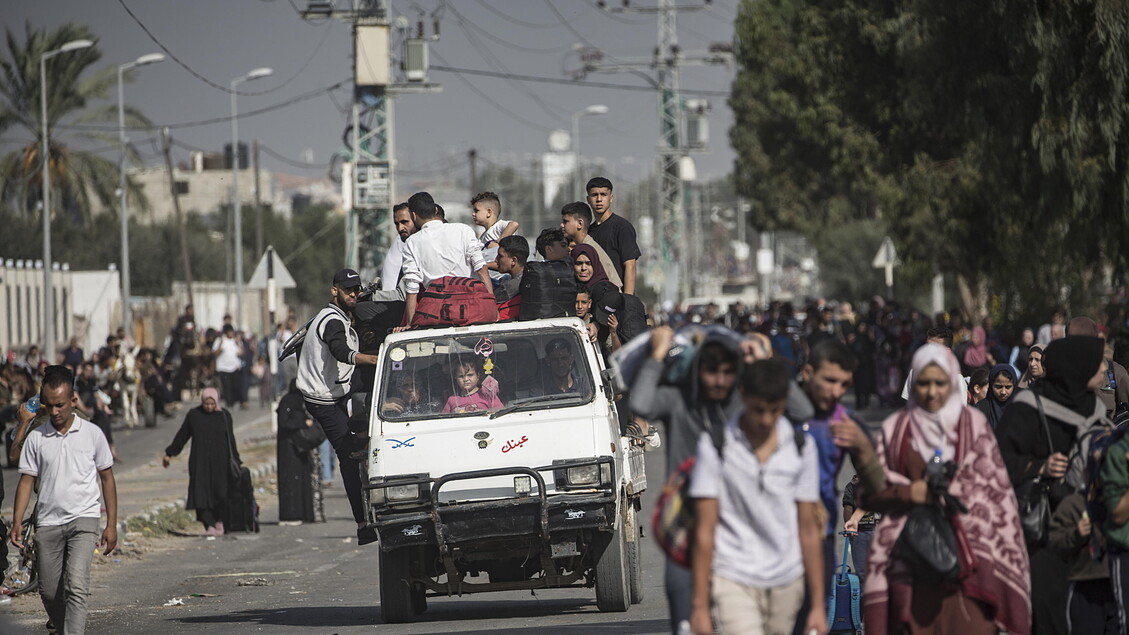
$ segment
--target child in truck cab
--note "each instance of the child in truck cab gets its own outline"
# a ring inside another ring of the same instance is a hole
[[[406,375],[395,388],[395,396],[389,396],[386,400],[383,408],[385,416],[426,414],[434,411],[436,404],[423,400],[420,380],[414,375]]]
[[[442,411],[444,413],[465,413],[487,411],[500,409],[505,407],[498,396],[497,381],[490,377],[485,381],[481,380],[483,374],[476,360],[459,360],[452,365],[452,379],[457,393],[449,397]]]

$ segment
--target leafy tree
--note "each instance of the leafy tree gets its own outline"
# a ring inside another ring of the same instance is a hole
[[[737,119],[730,140],[738,154],[736,174],[739,191],[753,200],[758,226],[796,228],[818,239],[855,220],[885,222],[908,266],[955,275],[966,308],[982,314],[996,293],[1005,318],[1039,313],[1061,301],[1082,309],[1102,281],[1103,268],[1117,279],[1125,274],[1129,244],[1129,165],[1120,150],[1126,144],[1129,16],[1120,4],[1101,0],[1029,5],[992,1],[859,0],[852,2],[777,0],[742,4],[738,19],[740,72],[730,101]]]
[[[117,145],[117,136],[104,130],[74,129],[84,124],[117,123],[116,104],[93,105],[89,103],[109,96],[116,85],[116,67],[111,66],[88,72],[103,57],[97,46],[53,56],[45,63],[48,80],[47,110],[53,209],[88,221],[93,209],[92,195],[103,208],[113,208],[119,175],[117,163],[78,148],[71,140],[102,145]],[[42,198],[42,140],[40,62],[42,55],[74,40],[96,38],[86,26],[67,23],[50,32],[36,29],[27,23],[22,44],[10,30],[6,30],[7,55],[0,59],[0,134],[7,135],[15,128],[31,139],[25,145],[0,157],[0,202],[24,215],[32,216]],[[126,108],[127,126],[150,126],[148,120],[135,109]],[[138,206],[147,207],[142,190],[131,182],[128,186]],[[130,160],[136,160],[136,153],[129,148]],[[132,73],[127,73],[122,79],[132,79]]]

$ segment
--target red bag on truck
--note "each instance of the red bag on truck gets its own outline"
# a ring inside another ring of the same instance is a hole
[[[497,322],[499,313],[494,296],[481,279],[464,277],[448,276],[431,281],[418,295],[416,311],[411,322],[411,327],[446,326],[461,326],[475,324]]]

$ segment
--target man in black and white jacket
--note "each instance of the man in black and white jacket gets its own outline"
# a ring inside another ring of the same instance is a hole
[[[376,365],[377,356],[358,352],[358,336],[352,326],[353,314],[361,288],[360,276],[354,271],[346,268],[335,273],[331,290],[332,300],[314,319],[305,338],[299,362],[297,385],[304,398],[305,406],[311,417],[319,423],[336,452],[340,462],[342,479],[358,529],[358,544],[368,544],[376,540],[375,529],[365,530],[360,478],[357,460],[353,456],[366,448],[367,438],[357,435],[349,430],[347,404],[350,381],[355,365]]]

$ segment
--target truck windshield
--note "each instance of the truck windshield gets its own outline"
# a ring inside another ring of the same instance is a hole
[[[499,411],[515,403],[542,401],[541,396],[564,395],[574,397],[560,402],[575,405],[589,402],[594,396],[592,372],[577,332],[566,327],[499,334],[447,335],[398,343],[389,348],[382,361],[379,412],[385,420],[411,420],[424,418],[473,416]]]

